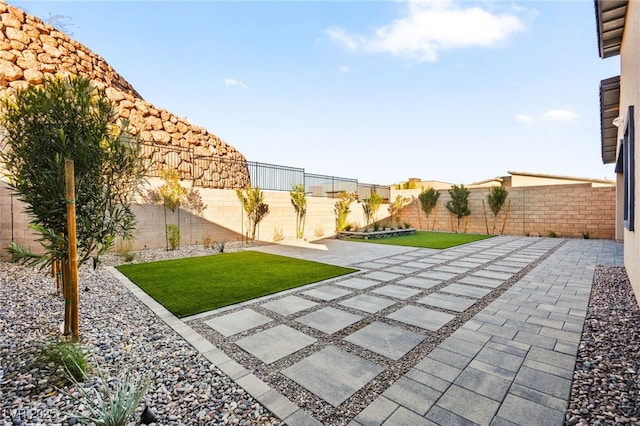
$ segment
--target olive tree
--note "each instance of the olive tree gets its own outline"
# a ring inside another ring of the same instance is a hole
[[[364,199],[362,205],[366,223],[367,227],[373,222],[375,222],[379,208],[383,201],[382,197],[376,192],[372,192],[369,196]]]
[[[296,213],[296,238],[299,239],[303,238],[304,234],[304,230],[307,207],[307,201],[304,184],[294,184],[290,192],[291,202],[293,206]]]
[[[460,186],[454,185],[448,191],[451,199],[446,204],[447,210],[457,219],[456,228],[456,232],[459,232],[460,228],[460,219],[464,217],[469,216],[471,212],[468,206],[468,196],[470,195],[470,191],[461,184]]]
[[[259,187],[249,187],[245,189],[236,189],[236,194],[240,201],[247,216],[251,230],[251,239],[255,240],[257,227],[260,222],[269,212],[269,208],[268,204],[264,203],[264,195]]]
[[[497,217],[501,210],[506,200],[508,195],[508,191],[503,187],[499,186],[495,186],[490,189],[487,198],[489,206],[494,216],[493,223],[493,228],[492,233],[496,234],[495,233],[496,223]]]
[[[421,204],[421,209],[425,212],[427,219],[427,230],[428,228],[429,216],[433,210],[436,206],[440,195],[441,194],[432,187],[425,188],[424,187],[418,196]]]
[[[138,140],[129,132],[127,121],[116,122],[116,109],[103,90],[97,88],[86,78],[56,77],[47,79],[40,85],[16,90],[13,95],[0,100],[0,124],[4,129],[0,147],[0,157],[9,185],[26,205],[25,211],[32,217],[30,227],[39,235],[38,239],[44,249],[42,253],[36,253],[13,242],[9,250],[14,261],[45,267],[55,264],[61,269],[63,286],[69,282],[68,230],[65,191],[65,159],[74,161],[78,266],[92,259],[95,268],[100,256],[112,246],[116,237],[130,238],[134,230],[135,218],[131,204],[146,173],[141,157]],[[69,324],[65,324],[65,330],[70,331]]]

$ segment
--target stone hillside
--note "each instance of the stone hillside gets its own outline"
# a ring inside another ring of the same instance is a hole
[[[202,185],[217,188],[231,188],[244,187],[249,184],[249,176],[244,157],[240,152],[203,128],[191,124],[186,120],[146,102],[131,85],[102,58],[83,45],[35,17],[0,0],[0,95],[5,95],[13,89],[41,83],[47,77],[59,74],[88,76],[96,85],[104,88],[108,97],[118,106],[119,117],[127,119],[143,141],[154,143],[153,149],[145,148],[145,155],[153,159],[158,168],[177,168],[183,178],[192,179]],[[193,165],[193,155],[202,157]],[[215,163],[206,157],[217,157]]]

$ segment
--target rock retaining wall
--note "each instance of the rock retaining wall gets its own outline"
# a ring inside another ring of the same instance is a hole
[[[249,175],[244,156],[234,148],[203,128],[190,124],[187,120],[155,106],[144,100],[137,91],[102,58],[78,42],[33,16],[0,0],[0,97],[9,94],[12,90],[42,83],[45,78],[57,75],[78,75],[87,76],[99,87],[104,88],[107,95],[117,106],[119,118],[128,120],[142,141],[154,144],[154,150],[144,150],[149,159],[153,158],[155,166],[159,168],[177,167],[184,179],[207,180],[210,187],[219,188],[231,188],[246,187],[249,183]],[[162,150],[162,145],[191,149],[197,157],[211,159],[205,162],[199,161],[197,166],[191,163],[191,156],[187,155],[167,159],[169,151]],[[215,159],[230,160],[226,161],[214,161]]]

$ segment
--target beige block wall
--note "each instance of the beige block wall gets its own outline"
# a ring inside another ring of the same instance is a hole
[[[620,114],[626,117],[628,105],[635,105],[635,115],[634,119],[635,129],[635,175],[636,181],[634,197],[635,203],[635,225],[636,231],[629,231],[623,228],[622,213],[618,214],[618,220],[617,225],[624,235],[624,250],[625,266],[637,300],[640,304],[640,186],[639,182],[640,178],[640,139],[638,135],[640,131],[640,85],[640,1],[629,1],[627,7],[627,15],[625,21],[625,26],[620,58],[621,62],[621,83]],[[623,138],[624,128],[619,128],[618,139]],[[619,203],[619,210],[622,211],[622,192],[620,192]]]
[[[509,188],[510,206],[504,234],[523,235],[546,235],[551,229],[560,236],[582,238],[584,232],[588,232],[591,238],[615,238],[615,188],[593,188],[587,184],[515,188]],[[242,208],[234,190],[198,188],[206,208],[201,217],[182,210],[179,215],[181,231],[181,245],[201,244],[205,235],[214,240],[236,241],[241,239],[242,234],[248,232]],[[295,212],[291,204],[288,192],[265,192],[265,202],[270,206],[270,212],[261,222],[257,236],[259,240],[271,242],[276,229],[282,233],[285,240],[295,240]],[[137,229],[135,234],[134,249],[155,248],[165,247],[165,212],[161,205],[142,203],[134,206],[137,219]],[[14,196],[13,203],[13,223],[11,219],[11,198],[8,189],[3,184],[0,194],[0,247],[7,247],[11,241],[11,229],[13,225],[13,238],[17,243],[39,248],[27,228],[29,218],[21,212],[23,206]],[[304,239],[311,240],[335,235],[334,199],[309,196]],[[466,232],[482,233],[486,232],[482,203],[488,192],[487,188],[470,189],[470,208],[472,213],[466,221]],[[401,211],[401,220],[419,228],[426,228],[426,218],[419,208],[417,197],[418,191],[392,191],[391,200],[399,194],[415,198]],[[445,204],[449,197],[447,191],[442,190],[435,215],[435,230],[452,231],[452,225]],[[360,226],[364,224],[362,205],[355,201],[351,206],[350,223]],[[388,204],[382,204],[377,216],[379,221],[388,222]],[[179,214],[166,211],[167,223],[177,223]],[[501,229],[507,205],[497,220],[497,233]],[[489,231],[492,231],[493,220],[487,205]],[[2,259],[7,260],[6,251],[2,250]],[[152,184],[157,185],[160,180],[154,180]]]
[[[590,238],[613,239],[615,234],[615,187],[593,187],[589,184],[566,185],[508,188],[509,194],[506,202],[496,221],[496,233],[500,232],[504,223],[504,234],[546,236],[550,230],[563,237],[583,238],[583,233],[588,233]],[[490,234],[493,229],[493,216],[487,203],[488,189],[484,188],[470,188],[469,205],[472,214],[461,221],[461,231],[472,233],[485,233],[488,228]],[[414,200],[402,210],[401,219],[415,227],[427,229],[427,217],[421,209],[418,197],[419,191],[395,191],[390,195],[393,200],[399,193]],[[441,190],[438,204],[429,219],[428,227],[442,231],[455,231],[456,220],[451,218],[445,206],[450,197],[447,190]]]

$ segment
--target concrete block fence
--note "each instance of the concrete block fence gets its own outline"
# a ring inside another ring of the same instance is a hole
[[[587,233],[590,238],[615,239],[615,187],[593,187],[589,184],[564,185],[508,188],[509,194],[503,210],[498,216],[496,232],[500,232],[508,207],[508,213],[504,233],[508,235],[547,235],[551,230],[559,236],[581,238]],[[165,247],[165,212],[167,224],[180,222],[181,234],[181,245],[201,244],[205,238],[217,241],[238,241],[248,231],[245,216],[234,190],[205,188],[197,188],[206,207],[201,216],[181,210],[179,214],[164,210],[161,205],[142,202],[134,206],[138,224],[133,249]],[[24,206],[3,182],[0,186],[0,259],[7,260],[6,248],[12,240],[35,249],[39,247],[28,227],[29,217],[23,212]],[[285,240],[295,240],[295,214],[288,192],[265,192],[265,200],[271,211],[260,224],[257,235],[258,240],[273,242],[275,234],[281,234]],[[418,198],[419,190],[391,191],[392,201],[399,193],[413,200],[401,211],[401,221],[419,229],[452,230],[455,225],[445,207],[449,197],[446,190],[442,190],[438,204],[428,223],[425,214],[421,211]],[[308,241],[335,235],[334,199],[321,197],[308,197],[307,214],[304,237]],[[461,229],[470,233],[486,233],[482,201],[485,201],[489,233],[493,226],[493,216],[486,201],[488,188],[472,188],[469,200],[471,215],[461,223]],[[353,202],[348,222],[361,226],[365,223],[361,204]],[[388,204],[382,204],[377,219],[384,222],[388,221]],[[163,184],[159,178],[150,181],[150,186]]]

